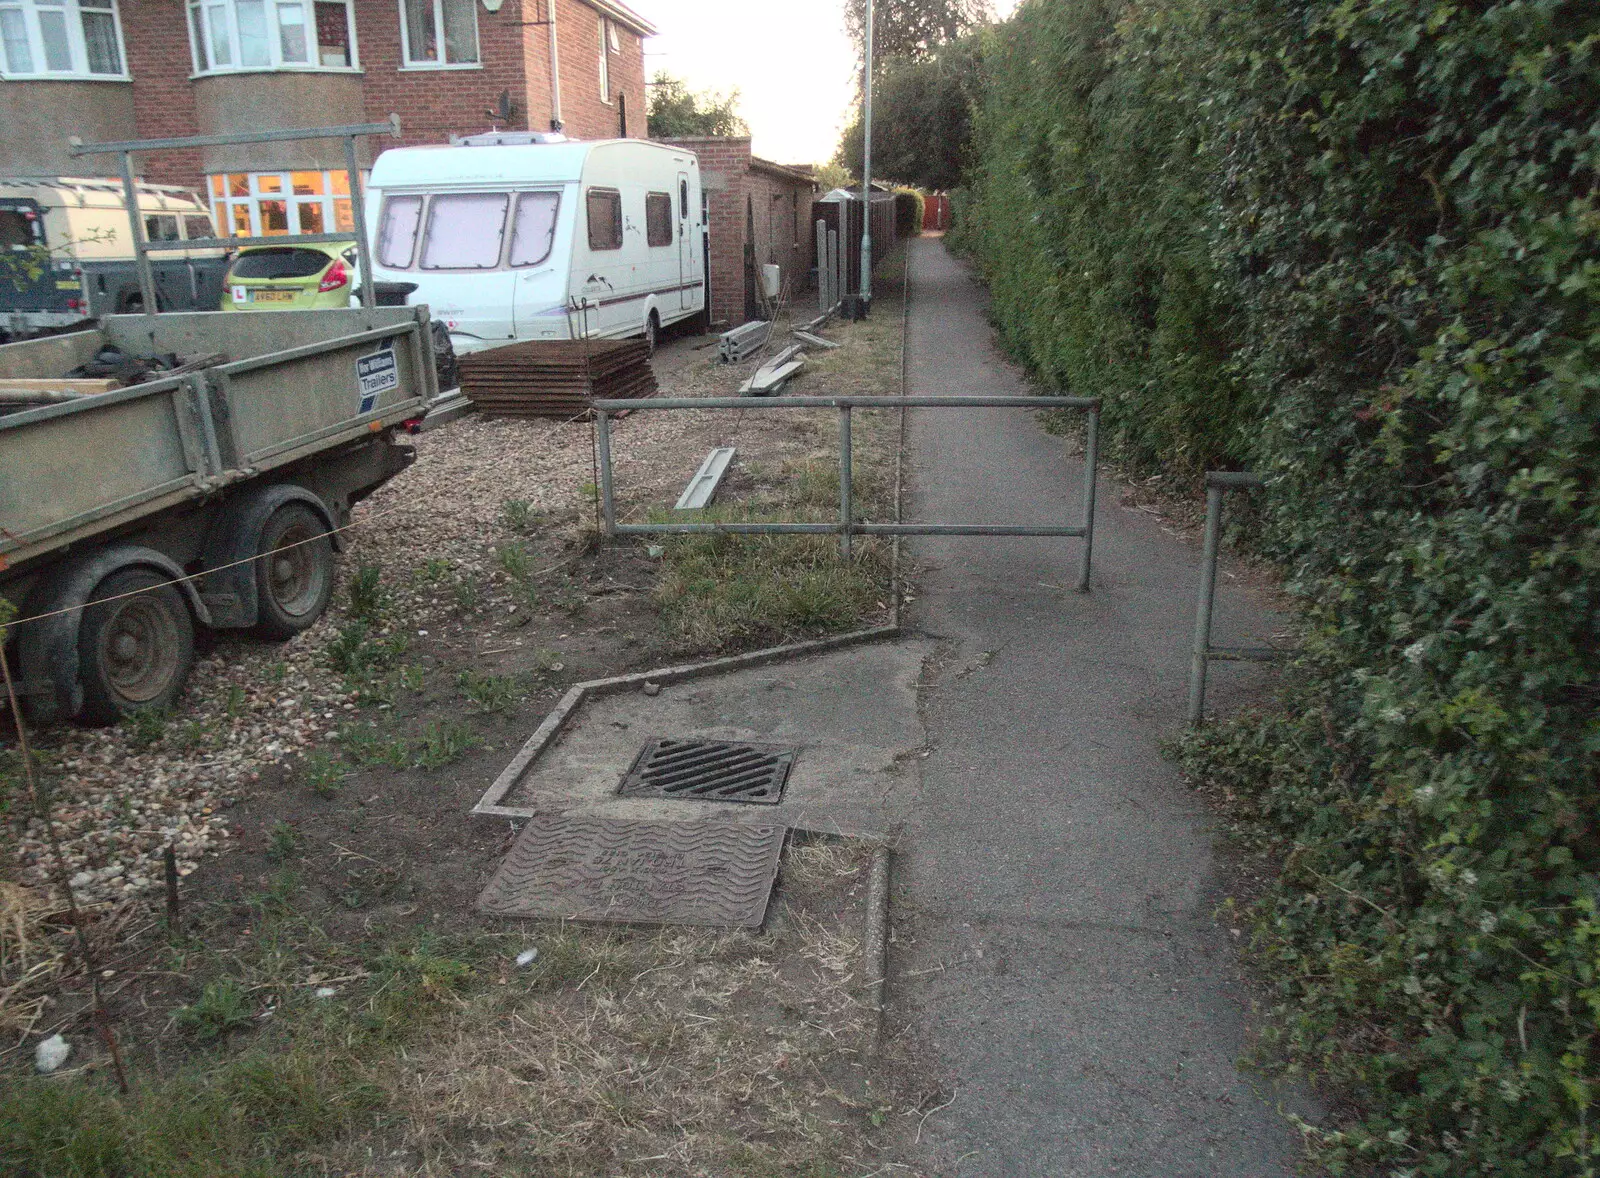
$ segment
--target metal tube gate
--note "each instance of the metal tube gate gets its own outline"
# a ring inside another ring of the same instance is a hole
[[[214,248],[231,249],[260,245],[281,245],[287,242],[307,244],[356,240],[362,280],[362,304],[369,308],[375,306],[375,288],[355,138],[368,135],[401,135],[398,115],[392,114],[387,122],[196,136],[87,144],[76,136],[69,138],[69,153],[75,157],[106,154],[119,154],[126,206],[145,313],[157,313],[157,294],[149,257],[150,252]],[[343,138],[354,226],[350,233],[280,235],[276,236],[205,238],[157,242],[147,241],[134,180],[132,154],[143,151],[298,141]]]
[[[1264,487],[1262,476],[1243,472],[1207,472],[1207,513],[1203,544],[1201,575],[1191,656],[1188,718],[1191,725],[1199,725],[1203,718],[1208,666],[1210,660],[1268,662],[1280,657],[1285,652],[1269,647],[1215,647],[1210,641],[1215,590],[1215,578],[1219,544],[1223,493],[1232,490],[1255,490]]]
[[[938,397],[843,396],[835,397],[599,399],[593,402],[598,446],[603,523],[605,536],[710,533],[747,534],[838,534],[841,559],[850,559],[852,535],[969,535],[1072,537],[1084,540],[1077,590],[1088,592],[1091,569],[1098,453],[1098,423],[1101,401],[1097,398],[1033,396],[960,396]],[[1034,525],[922,523],[875,523],[855,520],[851,492],[851,412],[858,408],[961,408],[965,407],[1064,408],[1086,413],[1084,505],[1082,524]],[[788,410],[820,408],[838,409],[840,429],[840,517],[838,523],[774,522],[715,522],[622,524],[616,518],[610,438],[610,413],[652,410],[710,409]]]

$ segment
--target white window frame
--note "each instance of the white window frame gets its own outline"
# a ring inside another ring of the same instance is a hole
[[[483,68],[482,59],[481,29],[477,15],[478,0],[466,0],[473,17],[473,42],[477,60],[470,62],[451,63],[443,60],[446,44],[443,8],[444,0],[432,0],[435,43],[440,47],[441,60],[436,62],[427,60],[413,60],[406,9],[406,0],[398,0],[399,18],[402,51],[400,71],[477,70]]]
[[[32,68],[29,72],[10,70],[3,43],[0,43],[0,80],[55,80],[130,81],[126,45],[121,21],[119,0],[111,0],[109,11],[112,17],[121,69],[116,73],[95,73],[89,71],[87,45],[82,22],[83,11],[77,0],[64,0],[59,4],[45,4],[45,10],[64,13],[71,65],[67,70],[47,69],[38,0],[0,0],[0,9],[19,13],[25,28]],[[106,12],[105,7],[90,12]]]
[[[268,52],[268,64],[243,65],[239,33],[238,0],[186,0],[184,13],[191,49],[192,77],[261,72],[310,72],[361,73],[354,0],[319,0],[323,3],[341,3],[346,11],[346,26],[350,41],[347,65],[341,66],[321,65],[316,36],[316,0],[260,0],[267,28],[266,44]],[[277,13],[281,3],[300,6],[305,19],[308,57],[316,56],[317,60],[304,62],[284,61],[282,55],[281,28]],[[230,62],[219,65],[212,61],[211,44],[223,39],[228,47]],[[203,55],[195,40],[197,13],[202,27],[210,40]],[[214,24],[214,12],[222,9],[225,28],[218,30]]]
[[[248,175],[249,194],[233,195],[229,189],[228,173],[217,173],[223,180],[223,191],[219,196],[212,187],[213,176],[208,174],[206,195],[221,237],[245,236],[235,231],[233,216],[234,206],[243,205],[248,211],[251,237],[269,236],[262,230],[261,201],[281,202],[285,204],[288,229],[286,233],[270,235],[288,240],[302,235],[299,228],[299,205],[321,205],[324,233],[355,236],[354,218],[362,214],[351,204],[352,227],[347,231],[337,229],[337,202],[351,203],[351,196],[333,191],[334,177],[347,175],[344,169],[320,170],[323,190],[322,194],[296,195],[293,189],[293,172],[238,172],[230,175]],[[277,179],[281,185],[279,191],[263,191],[259,180],[264,177]],[[315,172],[319,169],[298,169]]]
[[[598,76],[600,101],[609,105],[612,99],[609,73],[609,47],[608,43],[609,19],[601,13],[598,17]]]

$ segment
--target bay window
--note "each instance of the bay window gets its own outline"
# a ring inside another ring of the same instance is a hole
[[[9,78],[55,78],[126,79],[120,17],[116,0],[0,0],[0,73]]]
[[[480,62],[476,10],[477,0],[400,0],[404,68],[440,68],[477,66]]]
[[[189,0],[189,26],[194,69],[197,74],[251,70],[292,69],[353,69],[358,67],[352,0]]]
[[[213,174],[209,179],[215,219],[221,236],[289,236],[304,234],[354,233],[355,225],[347,171],[341,170]]]

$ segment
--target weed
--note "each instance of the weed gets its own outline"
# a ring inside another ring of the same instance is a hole
[[[520,685],[517,677],[487,675],[471,670],[460,672],[457,682],[462,695],[479,710],[488,713],[496,713],[504,710],[517,700],[520,694]]]
[[[465,724],[429,724],[412,748],[412,765],[416,768],[428,770],[435,769],[456,761],[469,749],[479,742]]]
[[[363,564],[357,569],[348,586],[348,609],[351,617],[371,623],[379,622],[388,605],[388,595],[382,584],[381,575],[381,566],[374,564]]]
[[[234,980],[226,978],[206,983],[199,998],[192,1004],[180,1008],[174,1013],[178,1023],[187,1028],[203,1043],[224,1037],[233,1032],[251,1027],[254,1021],[252,1008],[242,987]]]
[[[502,569],[516,582],[525,582],[532,574],[532,561],[525,547],[519,543],[511,543],[498,548],[497,559]]]
[[[246,694],[242,685],[234,684],[229,689],[226,706],[226,715],[231,718],[236,718],[243,714],[246,702]]]
[[[349,759],[361,767],[382,766],[405,768],[409,762],[409,752],[406,740],[399,737],[388,737],[375,728],[368,726],[351,726],[340,731],[337,738]]]
[[[172,742],[179,751],[190,752],[202,750],[210,745],[212,733],[212,725],[205,721],[196,719],[182,722],[175,731]]]
[[[535,665],[541,673],[558,672],[564,669],[561,652],[541,648],[534,655]]]
[[[456,605],[459,612],[466,613],[474,611],[478,607],[480,599],[480,592],[478,584],[475,578],[469,575],[456,581],[453,591]]]
[[[299,849],[300,841],[293,827],[280,819],[271,828],[267,853],[273,861],[283,862],[294,856]]]
[[[374,964],[374,971],[380,981],[380,989],[394,989],[403,993],[419,993],[433,997],[458,991],[472,979],[475,972],[471,964],[439,952],[433,939],[425,936],[418,945],[404,951],[383,953]]]
[[[284,660],[277,660],[267,666],[262,674],[266,680],[273,683],[282,683],[287,678],[288,666]]]
[[[323,650],[331,668],[345,678],[347,688],[356,692],[362,702],[393,702],[393,686],[382,677],[409,648],[409,639],[403,634],[395,634],[383,639],[373,638],[366,622],[352,621],[345,624]]]
[[[140,708],[125,714],[123,726],[128,735],[129,742],[135,749],[146,750],[160,742],[164,736],[170,719],[170,713],[161,708]]]
[[[324,750],[316,750],[306,757],[303,770],[305,783],[309,789],[319,797],[330,798],[336,796],[342,786],[347,772],[333,755]]]
[[[502,517],[507,527],[514,532],[525,533],[532,530],[540,515],[526,500],[516,499],[505,499],[502,504]]]
[[[427,584],[440,584],[448,578],[452,566],[450,560],[435,557],[427,559],[424,563],[413,570],[412,579],[414,583]]]
[[[399,681],[404,688],[413,693],[420,693],[424,687],[424,673],[422,667],[412,664],[408,664],[401,667],[399,671]]]

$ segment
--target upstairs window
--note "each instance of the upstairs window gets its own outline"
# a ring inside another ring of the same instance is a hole
[[[669,246],[673,241],[672,212],[672,200],[670,194],[653,192],[646,195],[646,220],[647,244],[652,247]]]
[[[193,62],[196,74],[254,70],[293,69],[352,69],[358,67],[351,0],[189,0],[189,23]]]
[[[404,68],[440,68],[476,66],[480,62],[476,10],[477,0],[400,0]]]
[[[599,92],[602,102],[609,102],[611,95],[609,72],[609,60],[610,50],[608,44],[610,33],[610,24],[606,17],[598,16],[598,66]]]
[[[127,78],[117,0],[0,0],[0,70],[9,78]]]

